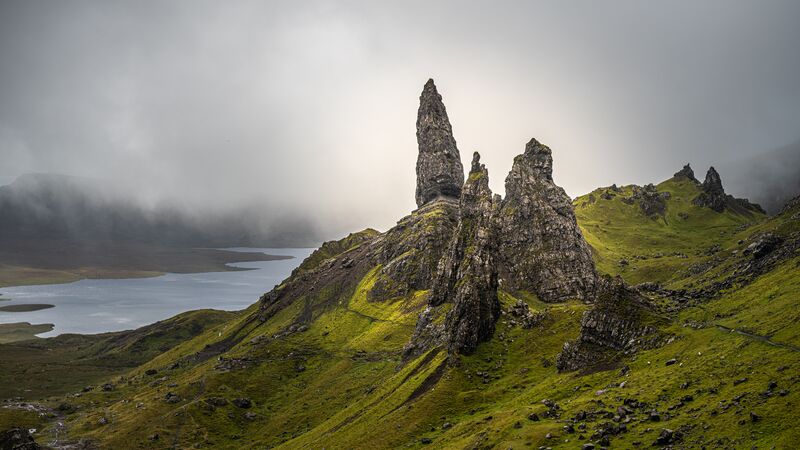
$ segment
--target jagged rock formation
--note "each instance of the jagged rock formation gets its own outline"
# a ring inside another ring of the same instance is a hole
[[[606,278],[599,283],[598,296],[594,307],[585,313],[581,321],[581,332],[576,341],[565,343],[562,352],[558,355],[556,364],[559,371],[587,370],[606,367],[613,364],[620,353],[627,354],[645,348],[657,346],[663,339],[656,325],[663,320],[654,314],[647,300],[624,283],[620,277],[612,279]]]
[[[630,198],[630,202],[635,202],[639,204],[640,208],[645,215],[652,218],[665,215],[667,201],[672,195],[668,192],[658,192],[654,185],[651,183],[641,187],[633,185],[633,194]]]
[[[506,197],[503,201],[498,219],[500,228],[499,263],[501,286],[510,291],[527,291],[537,294],[542,301],[555,302],[575,298],[588,300],[592,298],[595,286],[596,275],[590,249],[583,237],[577,224],[571,201],[563,189],[553,182],[551,149],[532,138],[526,146],[524,153],[516,157],[511,171],[506,179]]]
[[[686,178],[699,184],[699,180],[696,179],[694,172],[688,163],[683,167],[683,168],[674,174],[674,178],[682,178],[680,177]]]
[[[436,280],[430,302],[434,307],[452,298],[453,308],[446,314],[445,325],[448,349],[452,353],[472,353],[479,342],[487,340],[492,336],[496,322],[500,314],[500,305],[497,294],[497,270],[495,261],[496,239],[492,193],[488,185],[488,171],[480,161],[480,155],[475,151],[470,173],[461,195],[459,222],[447,253],[440,262]]]
[[[725,193],[719,173],[713,167],[710,167],[702,184],[702,192],[693,201],[694,204],[703,207],[707,207],[719,213],[723,212],[726,208],[730,208],[740,213],[749,213],[756,212],[764,214],[766,212],[757,204],[752,203],[745,199],[739,199]]]
[[[464,174],[460,156],[445,107],[432,78],[425,85],[421,95],[417,121],[417,137],[419,153],[416,169],[417,176],[416,197],[417,206],[420,207],[438,197],[459,198],[464,181]]]
[[[432,347],[445,346],[450,354],[473,352],[479,343],[491,337],[500,314],[498,287],[501,274],[508,289],[528,291],[551,303],[575,298],[591,301],[594,294],[596,275],[590,250],[577,225],[570,198],[552,180],[552,158],[550,149],[532,139],[523,154],[518,156],[506,181],[507,198],[503,201],[489,190],[488,173],[476,151],[467,182],[463,185],[463,171],[444,107],[433,83],[429,80],[422,93],[417,124],[419,147],[417,209],[384,234],[366,230],[334,243],[326,243],[295,271],[291,278],[262,297],[260,319],[266,320],[295,301],[304,301],[302,312],[284,332],[300,329],[328,308],[351,299],[358,285],[368,278],[368,288],[361,288],[369,302],[408,301],[406,308],[422,307],[412,300],[429,291],[425,308],[419,316],[415,331],[406,348],[406,355],[417,355]]]
[[[440,261],[428,305],[419,318],[414,335],[406,348],[406,355],[416,355],[428,348],[439,345],[446,345],[450,353],[468,354],[474,351],[478,343],[487,340],[492,336],[496,322],[500,315],[500,305],[497,294],[497,267],[495,262],[497,233],[495,219],[499,204],[493,197],[488,184],[488,171],[480,161],[480,155],[475,151],[470,173],[462,192],[459,204],[459,221],[445,254]]]
[[[694,200],[694,203],[699,206],[706,207],[718,212],[724,211],[726,204],[726,197],[719,174],[717,172],[712,165],[712,167],[710,167],[702,184],[702,188],[703,192]]]

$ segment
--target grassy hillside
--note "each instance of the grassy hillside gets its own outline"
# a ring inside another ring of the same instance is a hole
[[[614,275],[620,275],[627,281],[634,284],[645,282],[675,282],[686,278],[686,272],[691,266],[703,263],[714,257],[716,247],[729,248],[748,235],[747,230],[750,226],[759,224],[768,219],[766,215],[749,212],[738,212],[728,209],[720,214],[708,208],[693,205],[692,201],[701,191],[699,185],[685,178],[674,178],[656,185],[657,192],[669,194],[664,215],[646,216],[637,202],[629,203],[625,201],[633,195],[633,186],[622,186],[617,190],[610,188],[600,188],[573,201],[578,221],[585,238],[593,248],[598,271]]]
[[[302,296],[263,317],[258,304],[206,329],[134,368],[107,379],[111,386],[44,399],[64,427],[32,417],[29,411],[5,409],[0,417],[6,424],[40,422],[42,440],[89,438],[104,448],[454,448],[579,448],[586,443],[622,448],[648,447],[660,440],[680,448],[792,448],[800,439],[800,431],[791,425],[800,400],[800,333],[798,322],[800,255],[797,250],[799,204],[776,217],[705,210],[690,203],[698,188],[691,182],[669,180],[657,186],[658,192],[670,192],[664,216],[650,218],[635,204],[622,202],[634,189],[625,186],[610,199],[602,199],[602,190],[575,200],[582,232],[593,247],[600,271],[624,276],[630,283],[659,282],[672,290],[649,293],[661,307],[662,332],[670,337],[663,346],[633,354],[619,354],[619,364],[596,373],[558,373],[554,362],[564,343],[577,337],[583,312],[592,307],[578,301],[547,305],[533,297],[522,299],[537,317],[530,328],[523,328],[512,307],[519,299],[500,291],[503,313],[492,340],[480,345],[476,353],[447,363],[444,352],[435,349],[407,361],[402,354],[429,293],[421,289],[402,296],[370,295],[385,288],[386,265],[358,269],[353,282],[335,289],[323,283],[302,291]],[[369,231],[326,246],[295,275],[311,281],[317,267],[339,267],[379,237]],[[769,232],[787,244],[758,257],[752,252]],[[438,215],[428,212],[404,232],[418,232]],[[689,303],[682,303],[677,292],[705,292]],[[71,406],[63,412],[57,407],[64,402]]]

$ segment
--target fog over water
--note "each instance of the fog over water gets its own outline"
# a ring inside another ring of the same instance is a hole
[[[513,158],[533,136],[554,149],[555,179],[573,197],[601,185],[658,182],[690,161],[701,180],[709,164],[724,167],[791,145],[800,139],[800,1],[613,2],[445,1],[373,2],[152,1],[144,2],[98,1],[39,2],[6,0],[0,3],[0,182],[25,173],[46,172],[101,179],[145,205],[173,204],[198,213],[250,209],[267,211],[269,217],[307,216],[327,239],[368,226],[385,229],[414,207],[415,125],[418,96],[425,81],[432,76],[442,93],[465,164],[475,149],[489,169],[492,189],[500,194]],[[779,181],[768,187],[731,177],[729,191],[753,197],[798,174],[792,164],[771,164],[765,176]]]

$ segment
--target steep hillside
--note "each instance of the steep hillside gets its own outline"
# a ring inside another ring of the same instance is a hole
[[[463,186],[453,174],[459,154],[441,97],[431,81],[423,89],[417,123],[419,149],[417,197],[419,207],[384,233],[366,230],[323,245],[282,283],[246,310],[96,388],[43,400],[41,408],[59,417],[57,421],[39,423],[38,441],[64,445],[84,440],[103,448],[454,448],[633,448],[652,445],[676,448],[791,448],[800,438],[793,421],[800,394],[800,328],[798,324],[800,201],[795,201],[776,217],[768,218],[754,205],[725,195],[712,173],[702,185],[686,169],[659,186],[606,188],[575,200],[575,213],[565,193],[552,182],[552,151],[531,139],[506,180],[506,199],[490,193],[487,170],[476,153]],[[17,406],[3,410],[4,424],[30,424],[30,413]]]

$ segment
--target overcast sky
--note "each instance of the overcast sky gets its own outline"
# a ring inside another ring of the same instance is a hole
[[[417,100],[425,80],[433,76],[445,101],[465,166],[476,149],[489,169],[492,189],[500,193],[513,158],[532,136],[553,148],[556,181],[574,197],[602,185],[662,181],[690,160],[701,180],[708,165],[750,156],[800,140],[800,1],[563,2],[373,1],[354,2],[144,1],[0,1],[0,6],[0,176],[10,177],[29,172],[56,172],[111,180],[145,200],[177,199],[196,208],[215,208],[259,201],[277,210],[306,209],[333,233],[368,226],[385,229],[414,207]]]

